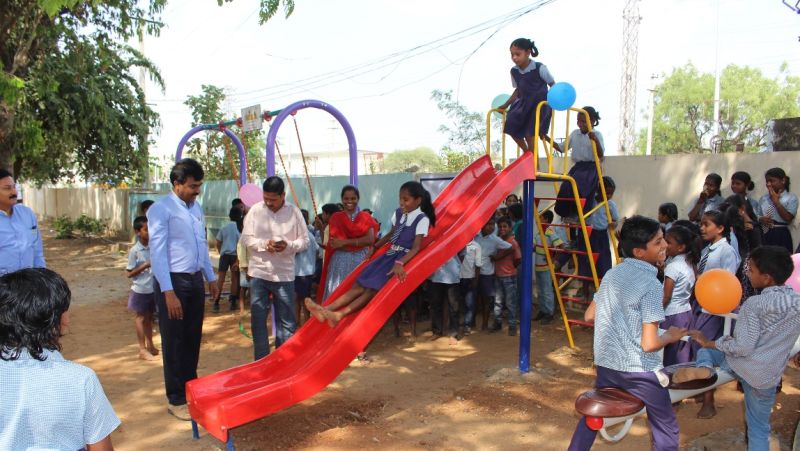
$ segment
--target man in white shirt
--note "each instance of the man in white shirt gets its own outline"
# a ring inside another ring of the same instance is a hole
[[[281,178],[272,175],[263,184],[263,201],[253,206],[245,218],[242,233],[242,241],[250,251],[250,260],[248,266],[248,274],[251,278],[251,321],[255,361],[270,354],[266,322],[271,293],[273,297],[276,329],[276,348],[291,337],[297,327],[294,309],[295,254],[306,249],[309,244],[308,232],[300,210],[295,206],[286,204],[284,183]]]

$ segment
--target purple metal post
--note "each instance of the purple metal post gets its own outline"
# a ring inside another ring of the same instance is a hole
[[[328,103],[316,100],[302,100],[294,103],[282,109],[280,113],[276,116],[267,135],[266,148],[267,177],[276,175],[275,164],[275,143],[278,130],[283,121],[292,113],[305,108],[315,108],[323,110],[331,114],[341,125],[347,137],[350,157],[350,184],[354,186],[358,186],[357,147],[353,131],[350,125],[341,112]]]
[[[244,147],[242,143],[236,135],[236,134],[226,127],[222,127],[221,131],[232,140],[238,150],[241,163],[239,169],[240,175],[240,186],[247,183],[247,159]],[[220,131],[219,125],[209,124],[205,124],[203,125],[199,125],[193,128],[182,137],[178,145],[176,153],[176,162],[181,159],[184,146],[192,136],[204,130],[209,130]]]

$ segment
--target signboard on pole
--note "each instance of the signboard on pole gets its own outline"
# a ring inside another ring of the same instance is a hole
[[[246,107],[241,110],[241,114],[243,125],[243,129],[244,133],[263,129],[262,113],[260,104],[257,105]]]

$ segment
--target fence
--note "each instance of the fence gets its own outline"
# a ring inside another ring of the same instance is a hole
[[[622,216],[638,214],[655,217],[658,205],[664,202],[673,202],[678,206],[680,216],[684,218],[702,188],[706,174],[716,172],[723,177],[723,193],[728,195],[730,175],[736,171],[747,171],[754,179],[757,188],[750,194],[758,198],[766,192],[763,175],[770,167],[783,167],[791,177],[795,168],[800,168],[800,152],[777,152],[760,154],[739,154],[644,156],[607,157],[604,163],[604,172],[615,180],[617,187],[615,198]],[[130,225],[139,203],[145,199],[157,199],[167,193],[168,185],[160,184],[154,191],[146,192],[127,190],[104,190],[97,188],[44,188],[24,187],[24,200],[39,216],[52,218],[66,215],[74,218],[83,213],[94,218],[106,220],[111,230],[130,234]],[[406,181],[414,179],[414,173],[359,176],[360,207],[373,209],[376,219],[385,223],[397,206],[398,187]],[[236,184],[232,181],[211,181],[205,184],[200,201],[204,208],[211,234],[226,223],[231,200],[237,196]],[[339,201],[340,190],[348,181],[347,176],[311,177],[318,210],[325,203]],[[308,188],[303,178],[291,178],[302,208],[313,211]],[[536,186],[538,196],[553,196],[552,184],[542,183]],[[793,238],[796,244],[800,235],[797,226],[791,226]],[[287,200],[293,201],[287,189]],[[558,160],[554,163],[560,168],[562,163]]]

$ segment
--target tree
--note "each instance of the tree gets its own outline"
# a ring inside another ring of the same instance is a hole
[[[281,2],[284,6],[285,17],[288,18],[293,13],[295,5],[294,0],[260,0],[259,24],[262,25],[272,18],[276,14]],[[217,0],[218,4],[221,6],[225,3],[231,2],[234,0]]]
[[[388,154],[384,159],[384,171],[389,172],[440,172],[444,170],[444,166],[438,155],[431,149],[427,147],[421,147],[411,150],[397,150]]]
[[[75,178],[112,184],[140,179],[147,162],[148,135],[158,124],[158,115],[146,104],[142,89],[130,74],[134,67],[145,67],[153,81],[163,88],[163,82],[156,68],[136,50],[124,44],[135,35],[145,33],[157,36],[163,24],[159,20],[167,0],[3,0],[0,12],[0,167],[11,169],[18,178],[41,182]],[[294,9],[294,0],[260,0],[260,23],[265,23],[283,5],[287,18]],[[220,5],[231,0],[217,1]]]
[[[792,117],[800,115],[798,100],[800,93],[800,77],[789,75],[785,63],[781,68],[780,77],[773,79],[765,78],[759,69],[729,65],[722,71],[720,81],[720,120],[718,137],[713,137],[714,74],[700,73],[691,63],[672,71],[656,89],[654,110],[652,150],[654,154],[685,153],[699,153],[709,148],[712,142],[718,143],[720,152],[734,150],[736,143],[743,143],[746,150],[754,152],[765,145],[768,120],[776,118]],[[638,145],[640,152],[645,153],[647,129],[640,131]]]
[[[207,180],[213,180],[217,179],[228,180],[232,178],[238,180],[239,168],[241,163],[237,149],[226,136],[221,133],[209,132],[204,138],[196,137],[187,144],[187,156],[191,156],[197,159],[205,169]],[[202,94],[195,96],[189,96],[184,103],[192,109],[192,127],[201,124],[214,124],[226,121],[221,105],[226,99],[226,95],[223,89],[212,85],[202,85]],[[250,132],[244,135],[239,127],[234,125],[229,127],[243,142],[246,152],[250,173],[259,176],[265,173],[264,144],[264,137],[262,132],[258,131]],[[235,115],[229,115],[228,120],[234,119]]]
[[[444,170],[448,172],[458,172],[462,170],[473,161],[486,153],[486,120],[484,114],[470,111],[463,105],[453,98],[452,90],[446,91],[434,90],[430,97],[437,102],[437,106],[452,121],[450,125],[440,125],[439,131],[448,135],[448,142],[440,151],[444,165]],[[494,139],[491,144],[492,154],[497,155],[500,151],[500,139]],[[495,131],[500,132],[500,121],[492,120],[492,126]]]
[[[107,0],[103,2],[69,0],[6,0],[0,11],[0,106],[0,166],[12,169],[17,176],[39,182],[80,177],[84,179],[115,184],[125,180],[137,179],[146,163],[147,138],[149,130],[158,125],[157,115],[146,105],[143,93],[129,71],[134,67],[144,67],[156,83],[163,84],[160,76],[151,63],[135,50],[122,43],[141,31],[156,34],[162,25],[157,20],[166,0],[151,0],[145,10],[137,0]]]

